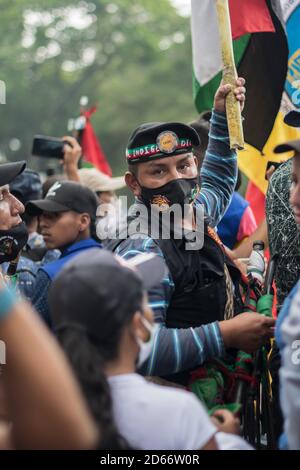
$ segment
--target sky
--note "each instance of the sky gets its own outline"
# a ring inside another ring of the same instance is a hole
[[[189,16],[190,15],[191,7],[191,0],[171,0],[171,4],[172,2],[178,9],[181,14],[185,16]]]

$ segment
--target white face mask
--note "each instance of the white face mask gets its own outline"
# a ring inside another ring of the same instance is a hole
[[[159,329],[159,324],[155,323],[153,325],[148,322],[143,316],[142,318],[142,322],[145,327],[148,331],[150,335],[150,336],[147,342],[143,342],[139,337],[136,337],[136,340],[140,348],[136,365],[136,368],[139,369],[147,360],[150,356],[152,351],[155,339]]]

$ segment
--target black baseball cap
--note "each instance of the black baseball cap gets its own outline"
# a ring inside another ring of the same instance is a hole
[[[2,164],[0,166],[0,186],[3,186],[10,183],[15,178],[24,171],[26,166],[26,162],[25,161],[22,161],[18,162]]]
[[[284,122],[288,125],[294,127],[300,128],[300,111],[292,110],[284,117]]]
[[[175,122],[151,122],[140,125],[132,134],[129,140],[126,151],[126,156],[128,164],[134,164],[184,153],[190,152],[192,148],[200,146],[200,140],[196,131],[190,126],[186,124]]]
[[[42,185],[40,177],[38,173],[34,171],[29,169],[25,169],[22,173],[17,176],[10,184],[10,192],[16,197],[24,204],[31,200],[36,200],[41,199],[42,195]]]
[[[275,147],[274,152],[277,153],[282,153],[290,151],[294,151],[296,153],[300,153],[300,139],[297,140],[289,141],[283,144],[281,144]]]
[[[90,218],[95,220],[98,203],[95,194],[88,188],[78,183],[70,181],[57,181],[49,190],[44,199],[33,201],[29,201],[26,205],[26,214],[33,216],[39,216],[43,211],[48,212],[57,212],[74,211],[78,213],[87,213],[92,217]]]
[[[102,324],[112,316],[116,319],[112,324],[119,322],[123,324],[126,318],[130,319],[133,314],[142,308],[143,293],[161,282],[166,273],[166,266],[162,258],[152,253],[143,253],[131,259],[126,261],[103,249],[93,248],[77,256],[67,263],[54,280],[49,291],[49,304],[52,321],[55,331],[70,326],[83,330],[98,341],[103,340],[102,333]]]

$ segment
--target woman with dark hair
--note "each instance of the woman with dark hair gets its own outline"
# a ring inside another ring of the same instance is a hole
[[[57,331],[57,337],[69,360],[79,382],[87,403],[94,418],[100,429],[103,429],[100,447],[104,449],[118,450],[119,449],[129,449],[129,446],[119,433],[114,422],[112,414],[112,400],[109,385],[104,372],[104,367],[103,356],[99,353],[98,349],[89,338],[85,332],[71,327],[67,327]]]
[[[139,255],[127,262],[104,250],[92,249],[78,256],[67,264],[54,281],[50,291],[49,302],[53,325],[59,340],[74,369],[92,413],[102,430],[103,441],[101,447],[105,449],[119,449],[128,446],[137,449],[183,449],[187,450],[216,449],[223,436],[215,437],[218,430],[208,416],[202,405],[193,394],[174,388],[170,388],[150,383],[135,372],[136,367],[140,367],[155,349],[155,343],[159,330],[158,324],[153,325],[152,312],[147,305],[147,298],[145,291],[162,280],[165,275],[165,266],[160,258],[152,254]],[[234,433],[238,428],[238,420],[228,412],[223,411],[219,413],[224,422],[220,425],[222,430]],[[242,440],[228,434],[225,448],[240,448],[245,446]]]

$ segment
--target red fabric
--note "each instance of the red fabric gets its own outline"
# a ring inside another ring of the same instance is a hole
[[[257,229],[257,225],[255,217],[252,210],[250,206],[248,206],[244,212],[244,213],[240,221],[240,223],[236,240],[239,242],[248,237]]]
[[[84,158],[88,162],[92,164],[97,169],[109,176],[112,176],[112,171],[108,162],[95,133],[90,121],[90,117],[96,110],[96,106],[86,111],[81,114],[86,117],[86,124],[82,134],[82,138],[81,142]]]
[[[231,20],[232,34],[233,39],[236,39],[245,34],[260,32],[275,32],[275,28],[267,5],[265,0],[229,0],[229,4]]]
[[[246,193],[245,199],[249,202],[255,218],[256,220],[257,226],[265,217],[265,196],[264,194],[253,182],[249,181],[248,186]]]

